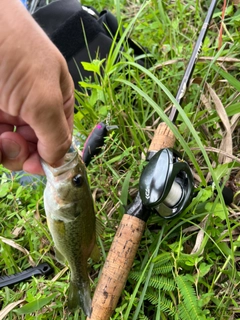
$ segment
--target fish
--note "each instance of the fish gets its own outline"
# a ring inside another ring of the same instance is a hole
[[[84,312],[86,316],[91,317],[91,296],[90,285],[87,267],[87,261],[96,246],[96,220],[93,200],[84,163],[76,151],[66,153],[64,160],[64,164],[58,167],[53,167],[42,160],[42,166],[46,176],[47,180],[46,186],[44,192],[44,206],[46,214],[48,226],[55,246],[56,259],[64,265],[67,260],[70,270],[70,281],[68,295],[68,308],[73,311],[80,307]]]

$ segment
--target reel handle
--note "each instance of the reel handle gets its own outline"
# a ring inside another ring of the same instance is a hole
[[[101,273],[92,301],[92,313],[90,318],[86,320],[109,320],[117,305],[119,299],[124,288],[137,251],[146,225],[146,212],[144,208],[142,210],[142,202],[139,195],[131,205],[133,206],[123,216],[113,241],[109,252]],[[158,127],[154,135],[153,141],[149,148],[149,152],[154,154],[157,151],[163,148],[173,148],[175,141],[175,137],[165,123],[161,123]]]

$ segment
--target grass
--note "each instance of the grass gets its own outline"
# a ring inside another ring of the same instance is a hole
[[[75,135],[80,132],[82,137],[86,137],[98,121],[106,121],[119,127],[107,136],[102,153],[94,159],[88,168],[88,175],[95,202],[97,215],[104,223],[105,229],[98,242],[102,252],[101,260],[95,264],[90,260],[89,269],[93,291],[96,286],[99,274],[126,206],[136,195],[140,175],[146,163],[145,156],[155,129],[160,121],[166,121],[174,131],[177,138],[175,147],[189,162],[194,174],[196,191],[188,208],[174,219],[166,221],[155,213],[150,217],[124,291],[112,319],[170,319],[240,319],[239,296],[240,268],[239,263],[240,225],[239,221],[240,203],[239,137],[240,132],[239,119],[240,108],[239,83],[240,60],[239,51],[240,11],[232,2],[228,2],[223,26],[222,45],[218,50],[222,9],[220,1],[194,72],[192,84],[184,100],[175,128],[169,123],[167,115],[177,90],[210,2],[180,1],[167,2],[151,0],[141,9],[142,2],[105,2],[88,0],[83,5],[93,5],[98,9],[107,8],[122,18],[122,23],[126,28],[133,23],[131,37],[149,49],[156,62],[149,71],[137,66],[128,47],[118,63],[113,61],[117,51],[112,52],[105,67],[104,75],[99,74],[96,86],[91,86],[86,80],[83,85],[90,90],[78,95],[82,106],[75,117]],[[13,319],[86,319],[81,311],[69,315],[66,304],[69,276],[68,270],[56,263],[52,241],[46,223],[42,199],[44,183],[39,181],[33,186],[20,186],[18,179],[1,167],[0,212],[0,274],[12,274],[24,270],[31,265],[46,261],[54,268],[54,276],[23,282],[11,288],[6,287],[0,290],[0,318]],[[224,205],[219,186],[215,188],[206,184],[209,180],[220,181],[234,189],[235,195],[233,203],[229,206]],[[97,71],[102,63],[97,60],[86,66]]]

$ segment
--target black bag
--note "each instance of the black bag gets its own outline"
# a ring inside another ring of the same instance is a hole
[[[81,90],[78,83],[80,80],[80,73],[82,78],[94,76],[91,72],[84,70],[81,61],[88,62],[94,59],[102,59],[107,57],[113,41],[113,38],[117,33],[119,25],[116,18],[113,14],[106,10],[99,13],[93,8],[82,6],[78,0],[57,0],[39,8],[32,14],[34,18],[61,52],[65,58],[68,64],[69,70],[72,76],[76,89]],[[147,67],[153,63],[148,57],[145,49],[127,37],[128,46],[132,48],[135,56],[145,55],[147,59],[137,59],[138,63]]]

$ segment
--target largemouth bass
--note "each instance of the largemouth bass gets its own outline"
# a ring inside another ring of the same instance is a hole
[[[61,167],[54,168],[42,161],[42,165],[47,178],[47,182],[44,194],[44,205],[48,223],[48,226],[54,242],[56,251],[56,257],[59,262],[68,262],[71,274],[68,298],[68,306],[70,310],[74,310],[79,307],[82,308],[85,314],[90,317],[91,313],[91,304],[90,287],[87,269],[87,261],[96,243],[96,228],[95,215],[93,201],[87,178],[85,166],[83,162],[76,152],[66,153],[65,162]]]

